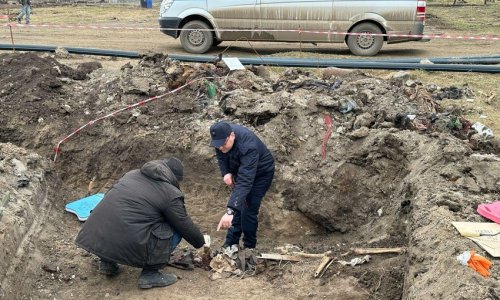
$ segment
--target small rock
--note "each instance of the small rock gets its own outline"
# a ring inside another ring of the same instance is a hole
[[[431,83],[431,84],[426,85],[426,87],[425,87],[428,92],[433,92],[439,89],[439,87],[435,84]]]
[[[55,50],[55,57],[60,58],[67,58],[69,57],[69,53],[65,48],[61,47],[57,47]]]
[[[358,139],[363,138],[369,135],[369,129],[366,127],[362,127],[358,129],[349,134],[348,133],[348,137],[354,139]]]
[[[443,199],[438,201],[435,203],[439,206],[447,206],[450,211],[457,212],[461,210],[462,206],[462,205],[454,201],[445,199]]]
[[[364,113],[356,117],[356,119],[354,123],[354,129],[358,129],[362,127],[371,127],[375,121],[375,118],[369,113]]]
[[[256,75],[263,78],[267,80],[271,79],[271,75],[268,67],[264,66],[257,66],[256,69]]]
[[[330,68],[325,68],[323,71],[322,78],[325,80],[331,79],[333,77],[340,77],[348,75],[352,73],[354,71],[350,70],[333,67],[328,67]]]
[[[17,186],[18,188],[22,188],[28,186],[30,182],[29,178],[28,178],[24,175],[20,177],[17,181]]]
[[[400,80],[404,81],[409,79],[410,78],[410,74],[408,72],[402,71],[401,71],[391,74],[391,78],[396,80]]]
[[[413,80],[407,80],[405,83],[406,86],[409,87],[416,87],[417,85],[417,83]]]
[[[390,122],[383,122],[379,124],[379,128],[390,128],[394,127],[394,123]]]
[[[58,266],[57,267],[54,263],[48,262],[46,262],[41,265],[43,266],[41,266],[44,271],[51,273],[55,273],[59,271],[60,270]]]

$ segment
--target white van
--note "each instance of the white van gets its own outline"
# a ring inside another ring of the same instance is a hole
[[[403,37],[390,35],[422,35],[424,29],[426,0],[253,0],[163,0],[160,9],[159,23],[161,32],[180,40],[184,49],[191,53],[205,53],[213,46],[225,41],[235,40],[328,43],[346,43],[353,55],[372,56],[378,53],[384,42],[393,43],[419,40],[422,38],[413,36]],[[381,35],[371,35],[362,33],[372,33]]]

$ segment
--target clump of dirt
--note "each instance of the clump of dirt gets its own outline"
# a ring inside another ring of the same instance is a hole
[[[274,183],[261,208],[258,249],[264,252],[286,243],[299,244],[306,252],[321,253],[329,250],[339,257],[354,247],[406,247],[407,253],[377,255],[368,263],[354,267],[333,264],[321,279],[311,277],[319,261],[296,264],[272,265],[260,275],[245,279],[245,285],[233,278],[210,282],[204,270],[178,274],[191,278],[169,288],[169,294],[184,298],[230,296],[236,283],[243,298],[301,299],[308,297],[367,299],[420,299],[425,297],[479,299],[498,296],[498,266],[494,264],[491,278],[483,278],[455,261],[456,254],[472,248],[487,256],[469,240],[460,237],[451,225],[450,221],[482,221],[474,210],[478,204],[498,199],[500,194],[500,148],[497,140],[477,135],[463,116],[444,111],[425,88],[399,73],[388,79],[370,77],[360,72],[346,72],[324,78],[303,70],[288,69],[279,75],[263,67],[231,72],[220,62],[212,64],[186,64],[173,61],[162,55],[147,55],[138,62],[125,64],[119,69],[105,69],[96,63],[72,68],[59,63],[53,57],[28,54],[1,55],[0,83],[7,88],[0,93],[0,142],[13,144],[44,158],[43,170],[54,169],[49,189],[51,209],[46,209],[41,234],[29,238],[34,254],[20,254],[14,265],[23,265],[33,276],[11,273],[3,281],[6,285],[23,278],[15,290],[2,287],[2,292],[10,298],[79,297],[143,298],[143,294],[134,289],[137,270],[126,267],[118,280],[103,280],[97,276],[95,259],[71,243],[80,225],[74,216],[63,212],[64,204],[85,195],[104,191],[121,175],[149,160],[174,155],[184,160],[187,176],[182,186],[190,213],[202,229],[222,245],[224,234],[214,229],[230,194],[220,179],[213,150],[209,148],[208,128],[216,120],[223,119],[249,126],[266,142],[276,158],[277,170]],[[61,147],[56,163],[49,163],[59,142]],[[166,290],[159,289],[148,294],[155,298]],[[330,134],[325,123],[330,117],[333,123]],[[74,135],[67,135],[84,124],[88,125]],[[10,152],[2,145],[0,155]],[[30,196],[18,201],[29,203]],[[133,105],[150,98],[142,105]]]

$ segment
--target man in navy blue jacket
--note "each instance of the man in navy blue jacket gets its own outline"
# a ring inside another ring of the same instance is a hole
[[[264,143],[250,130],[242,126],[226,122],[217,122],[210,127],[211,141],[210,146],[215,148],[219,166],[225,184],[233,188],[232,192],[227,204],[227,211],[220,220],[217,230],[228,229],[224,246],[238,245],[243,233],[243,248],[255,248],[257,239],[256,234],[258,226],[258,215],[261,202],[272,182],[274,176],[275,166],[273,156]]]

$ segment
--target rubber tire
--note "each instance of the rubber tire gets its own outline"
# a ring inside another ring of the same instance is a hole
[[[214,36],[212,31],[191,31],[185,29],[195,29],[212,30],[205,22],[197,20],[193,20],[185,24],[182,29],[180,36],[180,41],[183,48],[188,52],[196,54],[201,54],[206,52],[212,47],[214,40]],[[194,38],[200,39],[200,41],[196,43],[192,43]]]
[[[371,39],[367,40],[366,37],[355,35],[349,35],[347,38],[347,44],[350,50],[354,55],[361,56],[373,56],[377,54],[383,46],[384,38],[383,36],[371,36]],[[382,32],[380,28],[376,25],[372,23],[362,23],[355,26],[350,32],[353,33],[364,33],[362,32],[381,34]]]

